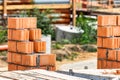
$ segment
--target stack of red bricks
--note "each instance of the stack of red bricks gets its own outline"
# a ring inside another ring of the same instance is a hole
[[[98,69],[115,69],[120,68],[120,16],[118,15],[102,15],[98,16],[98,30],[97,34],[98,38],[97,38],[98,54]]]
[[[42,41],[41,38],[41,29],[37,29],[36,27],[37,19],[33,17],[27,18],[18,18],[10,17],[12,18],[8,18],[8,64],[9,62],[8,66],[8,70],[20,70],[37,69],[44,69],[54,71],[56,70],[56,63],[55,65],[56,59],[56,55],[54,54],[45,54],[46,48],[46,41]]]

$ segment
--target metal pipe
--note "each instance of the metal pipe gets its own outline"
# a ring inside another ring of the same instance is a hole
[[[0,45],[0,51],[8,50],[8,45]]]

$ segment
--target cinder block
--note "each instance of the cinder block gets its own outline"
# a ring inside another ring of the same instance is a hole
[[[112,25],[116,26],[117,24],[117,16],[115,15],[99,15],[98,18],[98,25],[101,26],[114,26]]]
[[[17,51],[23,53],[33,53],[33,47],[34,49],[33,42],[17,42]]]
[[[108,50],[108,60],[116,60],[117,59],[116,50]]]
[[[32,29],[28,30],[30,31],[30,40],[35,41],[36,40],[40,40],[41,38],[41,29]]]
[[[48,65],[55,66],[56,64],[56,55],[54,54],[40,54],[40,66],[50,66]]]
[[[37,52],[46,52],[46,41],[35,41],[34,44],[34,51]]]
[[[31,66],[36,66],[37,65],[36,62],[36,55],[22,55],[22,65]]]
[[[12,63],[18,64],[22,64],[22,55],[17,53],[12,53]]]
[[[106,59],[107,57],[107,49],[103,49],[99,48],[97,49],[98,55],[97,54],[98,58],[102,59]]]
[[[17,69],[17,65],[12,64],[8,64],[8,71],[18,70]]]
[[[29,31],[26,29],[22,30],[12,30],[12,40],[24,41],[28,41],[29,39]]]
[[[97,39],[97,47],[103,47],[103,38],[99,37]]]
[[[8,51],[16,52],[17,50],[16,45],[17,45],[16,41],[8,41]]]

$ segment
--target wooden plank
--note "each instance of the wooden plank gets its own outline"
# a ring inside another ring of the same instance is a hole
[[[4,0],[3,9],[3,13],[4,19],[7,15],[7,0]]]
[[[7,5],[7,10],[15,10],[19,9],[17,10],[26,9],[31,9],[35,8],[44,9],[70,9],[71,7],[71,5],[69,4],[33,4],[29,5],[31,4],[27,5],[23,4],[24,5]],[[0,6],[0,10],[3,10],[3,6]]]
[[[72,5],[73,17],[73,26],[76,26],[76,0],[74,0],[72,1]]]

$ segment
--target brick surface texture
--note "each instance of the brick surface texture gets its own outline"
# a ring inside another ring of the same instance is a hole
[[[42,41],[41,38],[41,29],[37,29],[36,26],[37,22],[37,18],[33,17],[23,17],[19,18],[15,17],[9,17],[8,20],[8,52],[7,56],[8,68],[9,71],[18,70],[24,70],[39,69],[43,69],[53,71],[57,70],[56,69],[56,55],[54,54],[46,54],[46,41]]]
[[[102,15],[98,16],[98,27],[97,34],[98,38],[97,39],[98,53],[97,60],[98,58],[97,64],[97,68],[100,69],[116,69],[120,68],[120,16],[118,15]]]

